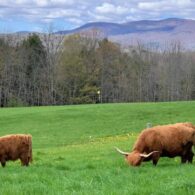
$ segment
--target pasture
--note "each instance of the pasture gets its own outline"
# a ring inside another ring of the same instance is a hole
[[[18,133],[30,133],[33,137],[33,163],[29,168],[21,167],[19,161],[13,162],[8,162],[5,168],[0,167],[0,194],[45,194],[49,195],[74,194],[104,194],[108,195],[129,194],[191,194],[195,193],[195,158],[193,164],[180,165],[180,158],[168,159],[170,158],[161,158],[156,168],[150,162],[142,163],[141,167],[130,167],[125,163],[124,158],[117,153],[113,148],[114,145],[126,151],[130,151],[137,136],[140,131],[145,128],[149,121],[152,125],[174,123],[187,121],[195,123],[195,102],[173,102],[171,103],[144,103],[122,104],[101,104],[91,105],[40,107],[18,108],[4,108],[0,109],[0,136],[7,134]]]

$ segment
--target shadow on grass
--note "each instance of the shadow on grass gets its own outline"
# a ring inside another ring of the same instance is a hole
[[[66,171],[70,171],[72,169],[68,166],[64,165],[59,165],[54,167],[58,170]]]
[[[89,170],[95,169],[97,168],[93,165],[91,164],[87,164],[89,165],[86,165],[86,169],[91,169]]]
[[[65,160],[65,158],[60,156],[54,160],[61,161]]]

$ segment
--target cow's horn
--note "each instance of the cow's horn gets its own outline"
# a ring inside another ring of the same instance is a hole
[[[124,152],[119,149],[120,148],[114,147],[120,154],[125,155],[129,155],[129,153],[128,152]]]
[[[150,156],[155,153],[159,153],[159,151],[154,151],[152,152],[148,153],[150,154],[140,154],[140,156],[146,158]]]

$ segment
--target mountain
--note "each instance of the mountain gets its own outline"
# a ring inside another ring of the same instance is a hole
[[[179,25],[189,20],[179,19],[165,19],[167,20],[153,21],[148,20],[134,21],[126,23],[119,24],[115,23],[97,22],[92,23],[88,23],[78,28],[72,30],[66,31],[60,31],[56,33],[59,34],[69,34],[81,32],[86,31],[93,29],[98,29],[108,36],[119,35],[133,33],[137,33],[153,31],[158,31],[156,32],[163,31],[171,31],[175,29],[177,25]]]
[[[103,35],[111,40],[119,43],[125,46],[133,45],[140,41],[145,44],[149,44],[149,45],[158,47],[165,44],[175,41],[180,42],[188,49],[195,49],[195,20],[172,18],[161,20],[149,20],[133,21],[125,23],[120,24],[114,23],[99,22],[89,23],[75,29],[67,31],[60,31],[55,34],[65,34],[63,35],[78,33],[85,32],[89,31],[93,29],[97,29],[101,31]]]
[[[72,30],[64,31],[59,31],[55,33],[60,34],[71,34],[87,31],[94,29],[98,29],[108,36],[111,35],[118,34],[120,33],[116,33],[120,30],[121,26],[121,24],[112,23],[100,22],[97,22],[93,23],[88,23],[78,28]]]

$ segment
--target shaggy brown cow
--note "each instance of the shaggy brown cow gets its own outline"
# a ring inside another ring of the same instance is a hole
[[[139,136],[135,144],[131,153],[124,152],[117,148],[116,147],[117,151],[125,156],[128,163],[133,166],[138,166],[144,161],[152,160],[154,165],[156,165],[160,157],[168,157],[173,158],[171,157],[181,156],[181,162],[183,163],[187,162],[192,162],[193,156],[194,155],[192,151],[192,145],[195,145],[195,130],[194,126],[190,123],[177,123],[175,124],[169,125],[157,126],[143,130]]]
[[[6,161],[12,160],[14,161],[18,159],[20,159],[23,166],[28,166],[30,161],[31,163],[32,161],[32,137],[31,135],[19,134],[12,134],[14,135],[9,135],[1,137],[0,138],[0,161],[2,166],[5,167],[6,163]]]

